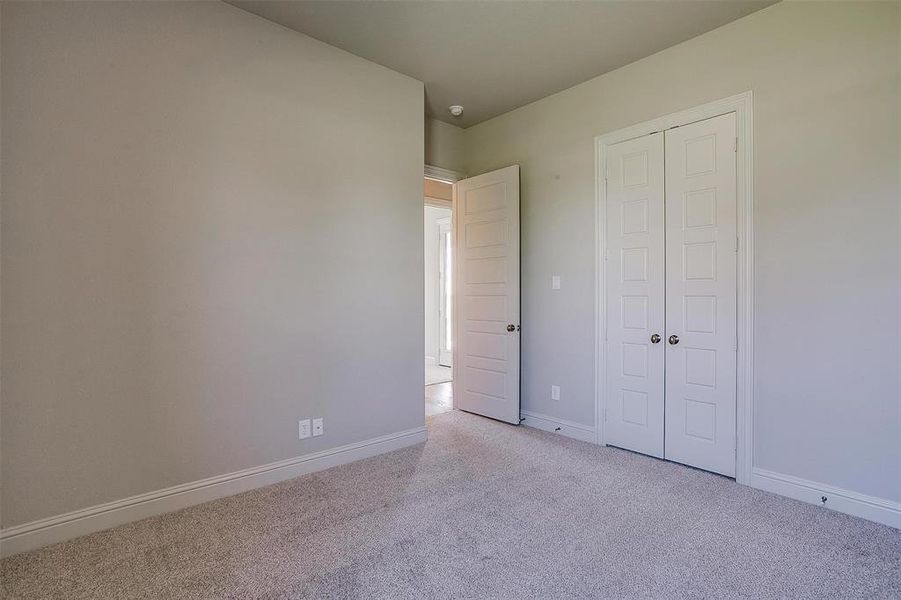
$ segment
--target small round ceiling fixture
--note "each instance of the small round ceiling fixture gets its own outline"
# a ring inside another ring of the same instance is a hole
[[[461,116],[464,110],[463,106],[459,105],[452,105],[448,109],[452,116],[457,117]]]

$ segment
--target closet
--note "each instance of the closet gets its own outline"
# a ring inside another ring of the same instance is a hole
[[[608,146],[606,166],[606,317],[606,405],[604,428],[607,444],[735,477],[736,407],[736,265],[737,255],[736,206],[736,113],[729,113]]]

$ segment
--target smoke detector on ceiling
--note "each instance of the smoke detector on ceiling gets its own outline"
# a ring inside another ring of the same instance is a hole
[[[448,109],[452,116],[457,117],[461,116],[464,110],[463,106],[457,105],[452,105]]]

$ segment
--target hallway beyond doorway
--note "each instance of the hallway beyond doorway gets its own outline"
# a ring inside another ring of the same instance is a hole
[[[433,365],[427,364],[425,368],[425,385],[428,386],[452,381],[453,377],[453,368],[441,365]]]
[[[425,386],[425,416],[428,418],[446,412],[451,411],[453,407],[453,383],[448,381],[448,382]]]

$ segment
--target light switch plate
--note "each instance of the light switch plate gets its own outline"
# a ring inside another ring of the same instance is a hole
[[[561,400],[560,399],[560,387],[556,385],[552,385],[551,388],[551,399],[557,401]]]
[[[552,290],[559,290],[561,287],[561,279],[559,275],[553,275],[552,278]]]
[[[305,439],[311,437],[311,423],[309,419],[298,420],[298,433],[299,439]]]
[[[324,431],[323,426],[323,418],[317,418],[312,421],[313,425],[312,430],[312,434],[314,437],[323,435]]]

